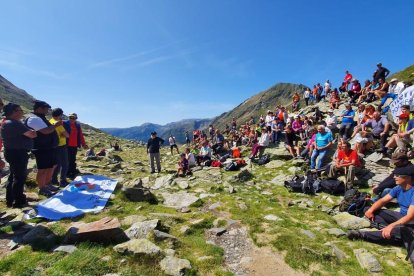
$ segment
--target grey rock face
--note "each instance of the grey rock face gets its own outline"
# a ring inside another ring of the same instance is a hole
[[[368,220],[354,216],[348,213],[344,212],[343,212],[333,216],[333,218],[337,223],[339,225],[343,228],[351,230],[356,230],[370,227],[370,223]]]
[[[119,244],[114,247],[114,250],[119,253],[124,254],[131,254],[141,256],[145,255],[150,256],[156,256],[160,254],[161,253],[161,249],[157,246],[148,240],[146,239],[134,239],[123,243]]]
[[[178,193],[162,193],[162,195],[164,199],[164,205],[168,207],[179,209],[179,208],[188,207],[192,204],[198,201],[199,199],[198,197],[191,193],[184,192],[180,192]]]
[[[160,221],[157,219],[153,220],[151,220],[139,222],[134,223],[130,228],[125,231],[126,235],[131,239],[143,239],[147,238],[149,233],[155,229],[160,226]]]
[[[187,269],[188,270],[192,268],[190,263],[189,261],[185,259],[181,259],[171,256],[167,256],[160,262],[160,266],[161,268],[167,275],[178,276],[184,275]]]
[[[370,272],[375,273],[381,272],[383,269],[381,265],[375,257],[374,255],[373,255],[365,249],[361,248],[362,249],[356,249],[355,248],[354,253],[358,261],[362,268],[366,269]]]

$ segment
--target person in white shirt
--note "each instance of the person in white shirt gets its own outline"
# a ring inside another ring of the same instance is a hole
[[[259,158],[260,158],[265,148],[269,145],[271,137],[271,131],[268,131],[268,130],[265,126],[262,130],[262,134],[259,139],[257,143],[253,145],[252,150],[252,152],[250,158],[251,159],[255,158],[258,153],[259,153]]]
[[[338,121],[337,116],[335,116],[332,109],[330,109],[329,111],[328,109],[328,114],[326,119],[325,120],[326,123],[328,128],[332,131],[332,130],[336,130],[338,129],[337,127]]]
[[[395,100],[401,92],[405,89],[405,85],[403,82],[399,82],[398,79],[394,78],[390,81],[387,94],[384,95],[381,99],[380,107],[381,106],[383,106],[389,98],[390,99]],[[385,108],[384,113],[388,110],[386,109]]]
[[[265,118],[265,123],[267,128],[270,129],[271,129],[271,125],[275,117],[272,111],[268,110],[267,113],[266,117]]]
[[[305,101],[306,106],[310,105],[309,104],[309,101],[311,93],[310,88],[308,88],[304,91],[303,96],[303,97]]]
[[[170,149],[171,151],[171,155],[173,155],[173,149],[175,148],[177,152],[178,155],[179,153],[179,151],[178,146],[177,146],[175,137],[171,134],[169,138]]]
[[[189,164],[189,167],[193,167],[196,166],[196,162],[194,154],[190,151],[190,148],[186,148],[185,154]]]

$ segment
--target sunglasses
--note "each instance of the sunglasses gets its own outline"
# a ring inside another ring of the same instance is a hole
[[[404,178],[408,178],[411,176],[407,175],[394,174],[395,177]]]

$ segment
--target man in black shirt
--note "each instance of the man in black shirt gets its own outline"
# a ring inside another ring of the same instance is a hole
[[[390,72],[387,68],[383,67],[381,63],[378,63],[377,66],[377,68],[373,75],[373,80],[378,83],[379,79],[383,79],[385,82],[386,77],[390,74]]]
[[[156,162],[157,166],[158,173],[160,173],[161,169],[160,158],[160,153],[159,151],[160,147],[164,142],[165,141],[161,138],[157,137],[157,133],[155,131],[151,133],[151,138],[148,140],[147,145],[147,152],[149,155],[150,163],[151,173],[155,173],[155,169],[154,162]]]

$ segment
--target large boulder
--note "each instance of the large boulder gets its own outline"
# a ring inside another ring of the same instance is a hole
[[[155,190],[163,188],[169,187],[172,182],[174,178],[174,176],[172,175],[168,175],[166,176],[158,177],[155,181],[154,185],[151,188]]]
[[[156,204],[158,201],[155,195],[151,193],[150,189],[148,188],[143,187],[143,183],[142,179],[138,178],[138,179],[133,180],[124,184],[122,188],[122,191],[127,198],[131,201],[136,202],[147,202],[151,203]]]
[[[354,216],[346,212],[342,212],[332,217],[337,223],[337,224],[343,228],[351,230],[356,230],[365,228],[370,227],[370,222],[366,219]]]
[[[21,242],[24,244],[28,244],[32,246],[32,248],[37,249],[49,249],[53,247],[54,247],[55,243],[56,243],[57,237],[50,229],[45,226],[41,225],[38,225],[34,227],[23,236]]]
[[[167,256],[160,262],[160,266],[163,271],[165,274],[175,276],[179,276],[184,275],[186,271],[192,269],[191,265],[189,261],[185,259],[181,259],[171,256]]]
[[[269,169],[273,169],[282,167],[284,165],[285,161],[279,160],[271,160],[269,163],[265,164],[265,167]]]
[[[139,222],[134,223],[130,228],[125,231],[126,235],[131,239],[141,239],[148,238],[148,235],[155,229],[160,227],[160,221],[157,219],[153,219],[155,220],[150,220]]]
[[[160,255],[161,251],[161,249],[157,246],[148,240],[146,239],[132,239],[132,240],[116,245],[114,248],[115,251],[122,254],[130,254],[140,256],[149,256],[151,257]]]
[[[66,234],[65,241],[68,244],[81,242],[86,241],[101,243],[117,243],[122,242],[129,239],[121,228],[121,225],[117,218],[106,217],[102,219],[94,222],[88,223],[76,223],[72,225]]]
[[[184,192],[180,192],[176,193],[162,193],[162,195],[164,199],[164,205],[168,207],[179,209],[184,207],[188,207],[192,204],[198,201],[199,199],[195,194]]]

